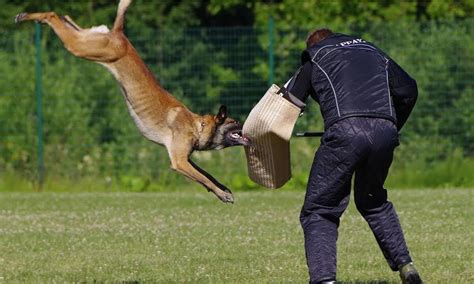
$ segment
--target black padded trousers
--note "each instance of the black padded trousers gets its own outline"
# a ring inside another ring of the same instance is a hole
[[[398,145],[398,137],[397,128],[391,121],[379,118],[351,117],[340,121],[328,128],[321,140],[321,144],[316,153],[308,181],[304,203],[300,217],[301,224],[304,232],[305,248],[311,283],[315,283],[319,281],[336,279],[336,245],[340,217],[349,203],[352,176],[355,172],[354,191],[354,197],[357,209],[368,223],[390,267],[394,271],[398,270],[398,266],[411,261],[399,220],[392,203],[387,200],[387,191],[383,186],[392,161],[394,148]]]

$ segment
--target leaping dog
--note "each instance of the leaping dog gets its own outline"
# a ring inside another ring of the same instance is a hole
[[[227,117],[226,106],[221,106],[217,115],[198,115],[192,112],[163,88],[154,77],[123,32],[125,14],[132,0],[120,0],[116,18],[111,31],[104,25],[87,29],[81,28],[68,16],[59,17],[55,12],[35,13],[19,13],[15,18],[15,23],[32,20],[47,24],[51,27],[69,52],[78,57],[94,61],[104,66],[113,74],[120,86],[130,114],[141,133],[148,139],[158,144],[165,146],[169,155],[172,169],[201,184],[216,195],[221,201],[233,203],[234,199],[230,190],[192,162],[189,157],[194,150],[216,150],[231,146],[242,145],[246,146],[250,143],[249,139],[242,135],[242,125],[235,120]]]

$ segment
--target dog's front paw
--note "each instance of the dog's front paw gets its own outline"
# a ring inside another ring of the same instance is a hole
[[[221,201],[225,203],[234,203],[234,199],[232,193],[227,192],[223,192],[222,194],[218,196]]]
[[[14,20],[16,24],[20,23],[21,22],[25,19],[28,14],[26,13],[20,13],[16,15]]]

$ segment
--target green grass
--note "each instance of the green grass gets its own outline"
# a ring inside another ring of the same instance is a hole
[[[298,216],[304,193],[300,191],[268,191],[236,192],[236,205],[222,205],[210,194],[194,189],[172,192],[140,193],[0,193],[0,282],[116,282],[127,281],[173,283],[276,283],[307,283],[307,277],[302,232],[299,225]],[[472,234],[474,230],[473,217],[473,191],[468,189],[392,190],[389,195],[398,210],[410,250],[426,283],[470,283],[474,282]],[[338,280],[349,282],[395,283],[399,281],[396,273],[391,272],[384,260],[368,227],[358,214],[352,203],[341,220],[338,256]]]

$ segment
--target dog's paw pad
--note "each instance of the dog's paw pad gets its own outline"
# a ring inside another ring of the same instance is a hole
[[[234,199],[232,194],[228,193],[227,193],[223,194],[223,195],[219,197],[224,203],[234,203]]]
[[[25,17],[26,17],[27,13],[20,13],[16,15],[14,20],[16,24],[17,23],[22,22]]]
[[[20,13],[16,15],[14,21],[16,22],[14,23],[19,23],[23,21],[28,14],[26,13]]]

